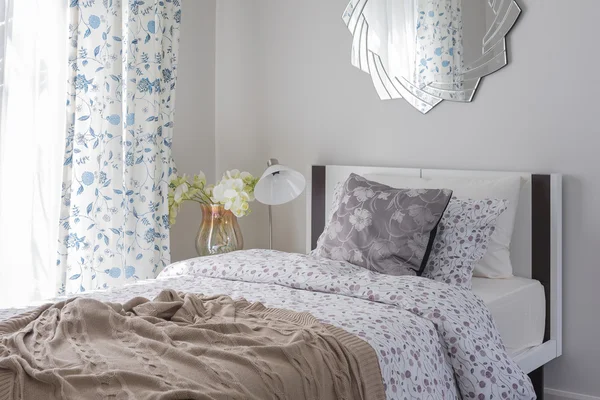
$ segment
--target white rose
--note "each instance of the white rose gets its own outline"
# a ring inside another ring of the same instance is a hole
[[[232,189],[226,189],[224,192],[223,197],[228,200],[231,200],[236,198],[237,196],[238,198],[238,193],[236,190]]]
[[[205,187],[205,191],[208,196],[212,198],[214,187],[213,185],[209,185]]]
[[[205,174],[201,171],[196,175],[195,179],[195,183],[200,185],[203,186],[207,183]]]
[[[218,185],[213,188],[212,193],[212,201],[216,203],[221,203],[225,201],[224,193],[226,188],[222,185]]]
[[[240,177],[240,171],[236,169],[229,171],[226,172],[226,176],[230,179],[236,179]]]
[[[233,188],[238,191],[243,191],[245,185],[242,179],[237,178],[232,181],[232,188]]]
[[[182,184],[178,186],[175,190],[174,195],[174,201],[179,204],[182,200],[183,195],[189,191],[189,187],[187,183],[182,183]]]

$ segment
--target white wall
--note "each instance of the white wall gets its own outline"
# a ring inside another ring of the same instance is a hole
[[[195,174],[202,170],[210,180],[214,180],[215,172],[215,37],[216,0],[182,0],[182,17],[179,68],[173,148],[173,156],[180,173]],[[201,220],[200,208],[195,203],[184,205],[176,224],[171,231],[172,262],[197,256],[194,244],[195,237]]]
[[[216,166],[218,177],[224,172],[235,168],[248,171],[259,177],[266,168],[268,149],[264,141],[264,124],[266,117],[263,112],[266,101],[264,87],[263,62],[258,62],[262,40],[256,27],[260,24],[260,1],[252,0],[240,1],[218,0],[217,5],[217,30],[216,113]],[[256,203],[252,203],[252,214],[239,220],[245,241],[245,248],[268,248],[268,229],[266,208]]]
[[[340,164],[559,172],[565,174],[565,318],[565,355],[547,367],[547,386],[568,391],[600,396],[600,314],[598,285],[600,274],[598,258],[600,215],[600,186],[598,153],[600,149],[600,128],[597,120],[600,77],[596,71],[600,58],[597,48],[596,16],[600,11],[599,0],[580,0],[566,3],[556,0],[519,0],[525,11],[509,39],[511,65],[483,82],[473,104],[444,103],[424,117],[403,101],[380,102],[369,77],[350,66],[351,37],[340,19],[348,0],[219,0],[217,14],[217,60],[216,127],[217,171],[236,166],[259,174],[267,157],[275,156],[288,165],[306,171],[310,164]],[[302,199],[275,210],[275,247],[282,250],[304,251],[306,200]],[[244,236],[251,247],[268,244],[264,207],[254,206],[258,211],[244,223]]]

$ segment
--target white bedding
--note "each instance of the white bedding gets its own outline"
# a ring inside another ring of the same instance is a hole
[[[343,328],[367,341],[377,352],[388,399],[422,398],[426,399],[491,398],[514,399],[534,399],[535,395],[530,380],[507,354],[489,312],[481,300],[468,289],[460,288],[418,277],[399,277],[376,274],[344,262],[338,262],[301,255],[259,250],[254,250],[213,257],[195,259],[171,265],[154,281],[143,282],[118,289],[84,295],[104,301],[123,302],[137,296],[154,297],[163,289],[171,288],[179,291],[208,294],[228,294],[235,298],[243,297],[251,301],[260,301],[269,306],[309,312],[324,322]],[[24,310],[0,310],[0,320]]]
[[[545,298],[544,289],[540,282],[535,280],[517,277],[506,279],[473,278],[472,285],[473,292],[481,298],[489,308],[509,354],[516,355],[532,347],[542,344],[545,326]]]

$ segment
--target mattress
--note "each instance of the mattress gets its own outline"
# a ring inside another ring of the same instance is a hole
[[[509,354],[515,356],[532,347],[542,344],[544,334],[546,313],[544,288],[539,281],[517,277],[507,279],[497,279],[473,278],[473,292],[481,298],[489,308]]]

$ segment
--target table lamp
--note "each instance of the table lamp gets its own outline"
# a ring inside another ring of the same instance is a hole
[[[306,180],[302,174],[284,165],[280,165],[278,159],[271,159],[267,163],[268,167],[257,184],[254,192],[256,200],[264,204],[268,205],[269,221],[269,247],[272,249],[273,232],[272,227],[272,211],[271,207],[288,203],[300,196],[304,190],[306,185]]]

